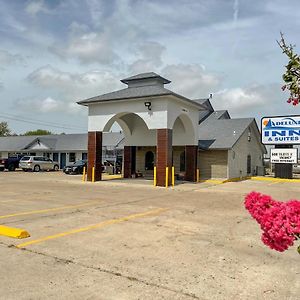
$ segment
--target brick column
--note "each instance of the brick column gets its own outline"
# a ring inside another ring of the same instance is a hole
[[[124,162],[123,166],[124,168],[123,175],[124,173],[124,178],[131,178],[131,175],[135,173],[135,169],[136,151],[136,147],[134,146],[124,146]]]
[[[197,178],[196,177],[197,164],[198,146],[194,145],[186,145],[185,148],[185,155],[186,167],[186,171],[185,180],[189,181],[196,182]]]
[[[95,168],[95,181],[100,181],[102,178],[102,132],[98,131],[94,131],[92,132],[88,132],[88,158],[87,177],[87,181],[92,181],[92,170],[94,166]]]
[[[166,167],[169,167],[169,175],[168,177],[169,185],[171,185],[171,180],[172,180],[171,176],[172,162],[172,129],[157,129],[157,137],[156,158],[157,180],[157,185],[160,186],[165,186]]]

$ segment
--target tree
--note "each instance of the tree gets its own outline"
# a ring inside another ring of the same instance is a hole
[[[8,123],[6,122],[0,122],[0,136],[7,136],[11,135],[11,131],[8,127]]]
[[[42,135],[49,135],[53,134],[53,133],[47,130],[41,129],[36,129],[38,130],[28,131],[23,134],[25,136]]]
[[[280,33],[281,37],[280,41],[276,41],[282,50],[284,54],[286,54],[289,59],[289,63],[285,66],[286,70],[282,77],[285,83],[286,84],[282,86],[282,90],[289,90],[290,95],[287,101],[289,103],[295,106],[299,104],[300,100],[300,56],[295,53],[294,52],[294,48],[295,46],[291,44],[287,45],[285,41],[283,33]]]

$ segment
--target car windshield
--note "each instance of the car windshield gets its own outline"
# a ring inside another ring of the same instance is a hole
[[[80,161],[77,161],[73,164],[76,166],[82,165],[86,162],[82,160],[78,160]]]

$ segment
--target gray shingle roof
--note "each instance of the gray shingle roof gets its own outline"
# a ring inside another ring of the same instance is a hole
[[[32,136],[22,136],[0,137],[0,151],[3,152],[7,151],[10,152],[14,151],[19,152],[27,150],[25,149],[30,149],[30,145],[34,144],[38,140],[42,143],[49,147],[49,150],[54,151],[87,151],[87,141],[88,139],[87,134],[66,134],[64,135],[54,135]],[[109,147],[113,146],[122,145],[122,141],[124,137],[123,133],[115,132],[108,133],[103,133],[103,146]]]
[[[206,99],[193,99],[193,101],[198,103],[205,107],[206,109],[210,111],[214,111],[214,110],[211,104],[209,99],[205,98]]]
[[[159,79],[165,84],[167,84],[171,82],[171,81],[153,72],[146,72],[148,73],[143,73],[132,76],[121,80],[121,82],[126,83],[130,82],[128,81],[139,80],[147,79],[151,78],[151,79],[155,78]]]
[[[221,111],[215,112],[207,118],[204,122],[199,125],[199,147],[203,149],[231,149],[247,128],[252,122],[256,122],[254,118],[228,119],[218,119],[217,116],[219,112],[219,117],[223,115]]]
[[[87,105],[93,103],[104,102],[114,100],[123,100],[141,98],[161,96],[171,95],[198,106],[203,109],[202,105],[189,99],[185,97],[175,93],[161,86],[155,85],[147,85],[149,86],[130,87],[120,90],[105,94],[77,102],[79,104],[83,105]]]
[[[170,95],[173,93],[172,92],[160,86],[157,86],[153,85],[151,86],[131,87],[112,92],[98,96],[93,97],[88,99],[77,102],[79,104],[85,105],[90,103],[99,102],[103,102],[113,100],[123,100],[133,98],[138,98],[149,97],[166,95]]]
[[[223,119],[230,119],[230,118],[229,114],[227,110],[217,110],[219,111],[215,111],[211,113],[207,120],[208,121],[218,120]]]

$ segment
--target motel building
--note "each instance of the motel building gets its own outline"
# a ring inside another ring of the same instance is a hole
[[[136,75],[120,81],[128,86],[123,89],[80,101],[77,103],[88,107],[88,169],[87,180],[92,181],[92,171],[94,167],[96,181],[101,180],[101,168],[103,139],[104,133],[110,132],[112,125],[116,122],[121,127],[124,136],[123,173],[124,178],[131,178],[137,176],[153,178],[156,168],[156,182],[158,186],[170,185],[172,180],[171,173],[174,166],[176,179],[183,179],[187,181],[196,182],[198,173],[201,179],[214,178],[222,178],[233,179],[258,174],[263,168],[263,156],[266,152],[265,146],[261,144],[259,130],[254,118],[247,118],[231,119],[227,111],[214,111],[209,99],[191,99],[173,92],[164,87],[171,81],[155,73],[151,72]]]

